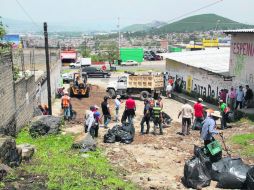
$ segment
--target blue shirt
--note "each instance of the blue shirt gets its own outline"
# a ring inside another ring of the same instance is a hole
[[[241,102],[242,101],[244,100],[244,91],[242,90],[240,91],[239,89],[236,94],[236,100]]]
[[[201,134],[201,138],[204,140],[212,140],[213,135],[218,134],[218,131],[215,129],[216,125],[215,121],[210,117],[208,117],[204,120],[202,129]]]

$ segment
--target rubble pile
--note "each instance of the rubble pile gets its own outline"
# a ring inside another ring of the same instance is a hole
[[[96,149],[96,143],[95,141],[89,133],[86,134],[84,133],[79,136],[78,137],[74,142],[72,146],[72,148],[81,149],[80,152],[84,152],[95,151]]]
[[[1,136],[0,137],[0,162],[7,165],[11,167],[19,166],[22,160],[22,150],[16,147],[16,144],[15,139],[9,136],[5,136],[3,135]]]
[[[34,138],[39,137],[37,136],[42,136],[52,134],[58,134],[60,131],[61,123],[62,121],[61,117],[52,116],[48,115],[41,115],[43,116],[38,116],[34,118],[31,124],[31,126],[29,130],[30,135]]]

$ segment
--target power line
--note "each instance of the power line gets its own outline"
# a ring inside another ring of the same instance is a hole
[[[186,13],[182,15],[176,17],[168,21],[168,23],[172,22],[186,16],[201,10],[212,6],[219,3],[223,1],[224,0],[218,0],[214,2],[199,8],[192,11]]]
[[[34,20],[30,15],[25,9],[22,5],[18,0],[15,0],[19,6],[25,14],[36,27],[38,27],[39,30],[42,31],[41,28]]]

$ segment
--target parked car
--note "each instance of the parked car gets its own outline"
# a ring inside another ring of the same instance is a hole
[[[94,67],[84,67],[86,68],[82,68],[82,76],[86,76],[85,75],[88,77],[102,77],[106,78],[111,76],[111,73],[107,71],[103,71],[102,69]]]
[[[73,74],[71,73],[65,73],[63,74],[62,75],[63,83],[69,83],[73,81]]]
[[[70,63],[69,66],[71,68],[80,68],[81,67],[81,63],[80,62],[76,62],[74,63]]]
[[[138,62],[137,62],[133,60],[127,60],[126,62],[122,62],[121,65],[124,66],[138,66]]]

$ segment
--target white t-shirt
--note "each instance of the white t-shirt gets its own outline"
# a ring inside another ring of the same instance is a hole
[[[121,102],[120,103],[119,99],[116,98],[115,101],[115,108],[118,109],[120,108]]]
[[[193,110],[193,108],[188,104],[184,104],[182,107],[182,117],[185,118],[192,118]]]
[[[169,83],[166,88],[166,91],[172,91],[172,87]]]

